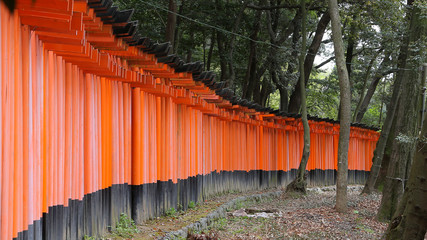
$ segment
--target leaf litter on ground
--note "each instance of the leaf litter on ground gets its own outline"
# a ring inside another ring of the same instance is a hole
[[[309,188],[306,195],[284,193],[277,197],[265,199],[260,202],[246,202],[237,209],[228,213],[227,217],[218,219],[206,230],[200,233],[191,233],[187,239],[380,239],[387,227],[387,223],[378,222],[375,218],[382,194],[378,193],[360,195],[363,186],[354,185],[348,187],[349,211],[344,214],[339,213],[334,209],[335,203],[335,187],[319,187]],[[221,205],[237,197],[275,191],[280,189],[270,189],[261,191],[252,191],[243,193],[231,192],[217,195],[202,203],[184,212],[179,210],[172,216],[159,217],[148,221],[138,226],[139,232],[131,239],[158,239],[171,231],[175,231],[204,217]]]
[[[374,193],[370,195],[359,195],[363,187],[355,185],[348,188],[349,209],[347,213],[339,213],[334,209],[335,201],[335,187],[309,188],[307,195],[288,194],[284,193],[280,197],[269,199],[260,203],[250,203],[242,209],[238,209],[221,220],[221,224],[215,223],[212,228],[205,233],[192,236],[195,239],[380,239],[387,227],[387,223],[383,223],[376,220],[375,216],[380,203],[381,197],[380,193]],[[273,209],[277,212],[267,217],[259,218],[250,216],[247,212],[248,209],[257,209],[257,212],[270,211]]]

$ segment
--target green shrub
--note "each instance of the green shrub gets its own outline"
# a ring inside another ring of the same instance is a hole
[[[139,233],[139,231],[134,221],[129,217],[126,214],[122,213],[119,220],[116,224],[115,228],[112,228],[112,233],[120,237],[126,238],[130,238],[134,237],[135,234]]]
[[[165,212],[165,215],[171,217],[175,217],[177,212],[175,208],[171,207],[173,208],[171,208]]]
[[[188,208],[191,209],[195,208],[196,205],[194,201],[190,201],[189,205],[188,203]]]

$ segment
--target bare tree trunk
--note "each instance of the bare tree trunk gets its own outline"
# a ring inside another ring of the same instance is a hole
[[[413,5],[409,14],[410,22],[408,30],[409,46],[415,46],[408,48],[408,59],[403,76],[401,101],[397,110],[396,128],[395,133],[396,138],[394,139],[390,161],[388,168],[383,194],[377,217],[381,220],[389,220],[394,214],[403,195],[405,183],[410,166],[415,153],[415,138],[418,137],[418,119],[420,107],[418,99],[421,92],[421,82],[417,70],[420,64],[415,61],[416,57],[420,57],[424,56],[425,46],[423,43],[422,47],[414,47],[418,44],[427,36],[427,20],[421,16],[421,11],[418,5]]]
[[[306,168],[308,160],[310,153],[310,130],[307,117],[306,94],[304,68],[304,55],[306,51],[306,11],[305,0],[301,0],[302,29],[301,31],[302,39],[302,43],[301,52],[299,58],[300,83],[301,87],[301,103],[302,115],[301,117],[303,125],[304,131],[304,140],[303,153],[297,174],[296,179],[288,185],[286,191],[290,191],[306,193],[306,188],[307,184],[306,179],[307,177],[306,172]]]
[[[218,49],[220,57],[221,77],[221,81],[226,81],[229,87],[233,89],[235,88],[235,75],[233,61],[234,43],[237,35],[231,34],[229,39],[227,39],[226,35],[220,32],[217,32],[217,37]],[[237,17],[234,21],[233,27],[231,31],[232,33],[236,33],[240,26],[241,21],[245,13],[245,10],[248,4],[245,0],[241,6],[239,13]],[[221,3],[223,1],[216,1],[216,6],[218,11],[224,11],[224,8]]]
[[[260,20],[262,11],[257,11],[255,14],[255,19],[253,25],[253,29],[250,38],[254,40],[254,41],[249,41],[249,52],[248,63],[246,72],[245,76],[245,80],[243,84],[243,92],[242,97],[251,100],[254,84],[255,84],[254,79],[256,72],[258,60],[257,59],[257,45],[255,41],[257,41],[258,39],[258,34],[260,30],[260,23],[259,18]]]
[[[357,113],[355,111],[355,121],[359,123],[362,119],[367,110],[369,103],[372,98],[381,79],[389,74],[390,74],[397,71],[397,69],[389,69],[389,70],[382,72],[377,72],[374,76],[366,94],[363,99],[363,100],[360,104],[360,106]],[[379,68],[380,70],[386,68],[389,64],[391,61],[390,56],[390,52],[386,53],[384,58]]]
[[[340,101],[341,105],[340,128],[338,150],[338,163],[337,182],[336,205],[337,212],[347,212],[347,188],[348,166],[348,153],[350,132],[351,112],[351,99],[350,86],[347,69],[346,68],[342,39],[341,24],[338,7],[337,0],[329,0],[329,12],[331,17],[332,35],[336,60],[340,89]]]
[[[380,137],[378,141],[375,149],[369,176],[362,192],[368,194],[372,193],[380,171],[382,167],[382,163],[384,156],[384,152],[386,148],[390,133],[392,128],[396,110],[397,108],[401,93],[401,84],[403,76],[399,76],[404,73],[401,70],[398,74],[395,81],[392,95],[391,100],[387,108],[387,113],[381,133]],[[404,50],[405,46],[402,46],[399,58],[399,62],[406,62],[406,52],[402,50]],[[402,66],[400,63],[398,66]]]
[[[357,21],[358,15],[359,14],[354,14],[353,17],[354,20],[351,22],[350,27],[350,32],[348,36],[347,50],[346,53],[346,65],[349,79],[350,83],[350,89],[353,89],[353,81],[351,81],[352,65],[353,53],[355,45],[357,45],[356,38],[356,34],[357,30],[355,21]]]
[[[271,83],[267,77],[264,77],[262,81],[261,88],[259,95],[259,97],[258,101],[255,101],[259,104],[264,107],[266,106],[266,104],[268,97],[272,92],[272,87],[273,87]]]
[[[330,19],[330,14],[327,12],[322,15],[319,21],[313,40],[308,50],[305,60],[304,65],[305,85],[307,85],[313,65],[315,57],[320,47],[321,42],[325,31],[329,23]],[[290,98],[289,103],[288,111],[292,113],[298,113],[301,105],[301,97],[300,93],[301,93],[300,89],[301,84],[296,84],[295,89]]]
[[[424,239],[426,234],[427,224],[427,186],[426,182],[427,176],[427,148],[425,139],[427,139],[427,118],[424,118],[424,121],[422,131],[418,141],[416,153],[414,157],[413,163],[406,188],[403,196],[398,208],[389,225],[385,235],[386,239]]]
[[[393,89],[392,97],[388,107],[387,108],[387,113],[386,118],[383,125],[380,137],[377,143],[372,162],[373,162],[370,171],[370,173],[362,193],[370,194],[373,190],[380,171],[381,166],[383,158],[390,132],[392,128],[395,116],[396,110],[397,109],[401,94],[401,88],[403,84],[405,71],[406,62],[408,57],[409,36],[405,36],[407,37],[403,37],[399,55],[398,60],[398,68],[400,69],[397,73]],[[407,21],[410,22],[410,14],[408,11],[407,17]]]
[[[186,61],[187,62],[191,62],[192,60],[193,49],[192,48],[188,48],[187,52]],[[190,35],[190,42],[194,42],[194,32],[191,32]]]
[[[362,88],[360,92],[360,95],[359,100],[353,115],[353,122],[356,122],[356,117],[359,110],[362,104],[363,100],[365,96],[365,92],[367,87],[367,83],[370,76],[373,65],[378,56],[384,49],[382,47],[374,56],[369,63],[365,74]]]
[[[206,67],[207,71],[210,71],[211,67],[211,61],[213,53],[213,51],[215,43],[215,30],[212,30],[212,34],[211,38],[210,45],[207,58],[207,62]]]
[[[287,85],[286,85],[279,88],[280,100],[280,110],[284,112],[288,112],[288,90],[286,89]],[[284,82],[285,82],[283,74],[282,73],[279,77],[279,81],[283,83]]]
[[[175,0],[169,0],[169,10],[170,12],[168,13],[166,29],[166,35],[165,38],[167,39],[165,40],[170,42],[172,47],[174,46],[175,35],[175,31],[177,22],[176,12],[177,10],[177,6]],[[173,52],[173,49],[171,49],[171,52]]]
[[[179,47],[181,38],[182,38],[183,32],[184,31],[180,31],[181,18],[178,17],[178,15],[182,15],[184,10],[185,4],[185,0],[181,0],[181,3],[178,10],[178,14],[176,18],[176,25],[175,29],[173,47],[173,51],[170,52],[173,52],[175,54],[179,53],[178,52]]]

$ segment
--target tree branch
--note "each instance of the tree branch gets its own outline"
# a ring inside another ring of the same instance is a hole
[[[331,61],[335,59],[335,56],[333,56],[329,58],[313,68],[318,69],[325,65]]]
[[[291,9],[298,9],[301,7],[298,5],[294,5],[286,4],[271,6],[259,6],[252,4],[248,4],[247,7],[252,9],[259,10],[271,10],[284,8]],[[306,8],[309,10],[321,10],[326,6],[312,6],[314,7]]]

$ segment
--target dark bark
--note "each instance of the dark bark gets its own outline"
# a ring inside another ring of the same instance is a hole
[[[337,0],[329,0],[329,12],[331,17],[332,35],[334,46],[340,89],[340,101],[341,105],[340,126],[340,130],[338,148],[338,161],[337,182],[336,205],[336,210],[339,212],[347,212],[347,188],[348,166],[348,153],[350,132],[351,112],[351,100],[350,85],[347,73],[344,54],[341,27],[341,22],[338,7]]]
[[[207,62],[206,67],[207,71],[210,71],[211,67],[211,63],[213,52],[214,47],[215,43],[215,30],[212,30],[212,34],[211,38],[210,45],[207,58]]]
[[[350,31],[348,38],[347,48],[346,55],[346,66],[350,83],[350,88],[353,89],[353,81],[351,81],[352,65],[353,53],[356,43],[357,45],[356,39],[357,29],[356,24],[358,16],[358,14],[354,14],[353,17],[353,21],[351,22]]]
[[[231,75],[227,72],[229,71],[227,65],[228,67],[227,61],[226,50],[224,44],[225,46],[225,40],[223,34],[219,32],[218,31],[216,35],[217,39],[217,45],[220,61],[220,67],[221,71],[220,76],[220,81],[226,81],[229,77],[227,76]]]
[[[192,58],[193,50],[194,49],[190,48],[187,51],[186,62],[192,62]],[[194,42],[194,34],[192,31],[190,34],[190,42]]]
[[[176,26],[174,36],[173,49],[173,53],[177,55],[178,51],[181,39],[182,39],[183,31],[180,31],[180,27],[181,23],[182,22],[180,17],[177,17],[176,20]],[[182,15],[184,10],[185,4],[185,0],[182,0],[178,12],[181,16]]]
[[[390,69],[383,72],[378,72],[374,75],[370,85],[362,101],[358,110],[355,120],[355,122],[360,122],[366,112],[370,102],[372,98],[381,79],[386,76],[392,73],[397,72],[397,69]],[[387,53],[386,53],[384,58],[379,68],[381,70],[387,68],[391,62],[390,56],[390,52],[389,52]]]
[[[371,83],[365,96],[364,97],[359,109],[359,110],[355,119],[355,122],[360,122],[362,119],[368,108],[370,101],[372,98],[381,79],[390,74],[398,71],[398,69],[390,69],[381,73],[377,73]]]
[[[250,8],[258,10],[272,10],[284,8],[291,9],[298,9],[301,7],[298,5],[286,4],[274,5],[272,6],[268,5],[266,6],[250,4],[249,3],[248,8]],[[312,10],[320,10],[324,9],[325,6],[320,5],[318,6],[311,6],[307,9]]]
[[[285,85],[279,88],[280,100],[280,110],[284,112],[288,112],[288,94],[287,85]],[[284,75],[282,74],[280,74],[279,79],[279,81],[283,83],[288,82],[284,79]]]
[[[391,131],[394,121],[397,125],[397,120],[394,120],[397,114],[397,110],[401,96],[402,88],[406,83],[407,78],[405,69],[407,66],[407,62],[409,51],[409,44],[411,40],[411,36],[407,34],[403,36],[398,59],[398,65],[399,70],[396,76],[391,100],[389,104],[387,113],[386,118],[383,125],[380,137],[377,143],[376,148],[374,152],[373,162],[371,168],[370,173],[362,193],[371,193],[373,190],[382,164],[382,160],[384,155],[384,151],[387,145],[387,141],[389,137],[389,133],[396,137],[395,133],[400,131],[399,129],[393,130],[392,134]],[[406,16],[406,20],[410,26],[407,30],[410,30],[412,25],[414,25],[411,17],[411,13],[409,10]],[[383,209],[382,218],[390,218],[392,213],[388,213]],[[412,5],[412,1],[408,1],[408,5]],[[383,190],[391,190],[389,189],[384,189],[387,187],[385,185]],[[389,192],[385,195],[389,197]],[[393,173],[395,171],[389,170]]]
[[[262,88],[261,88],[258,101],[255,101],[262,106],[266,106],[266,104],[268,97],[272,92],[272,86],[269,80],[265,77],[262,82]]]
[[[330,20],[330,16],[329,13],[324,13],[320,19],[317,27],[315,35],[307,53],[304,64],[305,85],[307,85],[313,65],[315,57],[320,47],[321,41],[327,26]],[[298,113],[300,108],[301,102],[301,92],[300,88],[301,84],[297,83],[295,89],[290,98],[289,104],[288,111],[292,113]]]
[[[348,42],[346,56],[346,65],[349,77],[350,80],[351,78],[352,68],[352,64],[353,54],[355,42],[354,38],[350,38]],[[350,82],[351,86],[352,86],[351,80]]]
[[[245,78],[242,97],[251,100],[253,93],[255,84],[255,80],[258,61],[257,58],[257,45],[255,41],[257,41],[258,40],[258,36],[260,29],[260,23],[259,19],[261,18],[261,11],[257,11],[255,14],[255,19],[253,25],[254,27],[250,36],[250,38],[254,40],[254,41],[249,41],[249,47],[250,51],[248,59],[248,64],[245,76]]]
[[[380,220],[390,220],[397,208],[399,202],[403,195],[405,183],[410,165],[415,153],[415,147],[414,140],[418,135],[418,119],[420,107],[418,99],[421,92],[421,82],[418,74],[419,64],[414,59],[414,57],[424,56],[425,47],[408,47],[408,58],[403,75],[401,101],[397,110],[397,114],[395,134],[396,137],[393,142],[392,151],[380,207],[377,215]],[[426,19],[421,17],[421,9],[416,5],[409,8],[411,12],[408,14],[410,21],[407,35],[409,39],[409,46],[415,45],[427,36],[427,23]]]
[[[235,74],[233,62],[233,54],[236,35],[231,34],[229,38],[224,34],[220,32],[217,32],[217,44],[220,57],[221,77],[221,81],[227,82],[228,86],[233,89],[235,88]],[[240,7],[239,13],[237,17],[234,21],[233,27],[231,31],[232,33],[236,33],[240,26],[241,21],[248,3],[246,2]],[[222,6],[221,1],[216,1],[217,11],[224,11],[224,7]]]
[[[336,58],[334,57],[336,56],[332,56],[330,57],[324,61],[319,64],[313,67],[316,69],[318,69],[327,64]],[[362,49],[353,54],[353,57],[363,52],[364,51],[366,50],[363,47]],[[320,42],[323,43],[324,43],[324,41]]]
[[[266,11],[267,19],[267,27],[270,37],[270,41],[273,46],[270,48],[270,52],[266,60],[269,61],[270,71],[272,80],[276,87],[279,91],[280,97],[280,110],[287,112],[288,98],[288,94],[287,87],[290,79],[283,77],[283,73],[281,68],[281,64],[278,63],[278,50],[276,46],[281,45],[290,35],[293,31],[292,38],[292,45],[294,50],[291,55],[295,60],[298,56],[297,46],[300,36],[300,28],[301,12],[299,9],[290,23],[284,25],[284,33],[280,34],[281,31],[278,30],[280,15],[280,11],[277,9],[274,10],[273,9]],[[288,68],[288,73],[293,74],[293,65],[289,63]]]
[[[168,13],[166,29],[165,35],[166,41],[170,42],[173,48],[174,44],[175,40],[175,32],[177,21],[176,13],[177,9],[177,6],[175,0],[169,0],[169,10],[170,12]],[[173,52],[173,49],[171,51]]]
[[[304,55],[306,51],[306,13],[305,0],[301,0],[302,29],[301,33],[302,37],[302,43],[301,52],[299,58],[300,83],[302,116],[301,117],[303,125],[304,131],[304,141],[303,152],[301,160],[295,180],[288,185],[286,191],[294,191],[299,192],[306,193],[306,185],[307,187],[306,178],[306,169],[310,152],[310,130],[307,117],[307,112],[305,87],[304,74],[305,70],[304,65]]]
[[[388,167],[390,160],[392,148],[393,141],[395,137],[394,135],[394,131],[396,124],[396,118],[394,117],[392,125],[388,137],[384,151],[384,152],[381,163],[381,167],[379,171],[378,176],[376,180],[374,185],[374,189],[380,190],[382,193],[382,191],[384,187],[385,181],[387,174]]]
[[[401,93],[401,88],[402,76],[399,76],[399,72],[393,87],[393,91],[390,103],[388,105],[387,109],[388,109],[387,113],[386,118],[382,127],[381,134],[378,141],[375,149],[369,176],[366,182],[362,193],[370,194],[374,189],[375,183],[378,177],[379,172],[382,167],[382,162],[389,137],[393,124],[395,117],[395,113]],[[398,66],[404,66],[407,56],[406,51],[402,51],[403,50],[407,49],[407,45],[403,44],[399,57],[399,62]]]
[[[367,87],[367,83],[371,73],[371,71],[375,61],[380,53],[385,49],[381,48],[380,50],[376,52],[376,53],[372,58],[368,65],[366,72],[363,79],[363,84],[362,88],[360,92],[360,95],[358,103],[354,112],[353,119],[353,123],[354,121],[355,123],[357,114],[362,104],[365,94],[366,89]]]
[[[417,150],[413,162],[407,185],[403,196],[398,208],[391,221],[386,232],[385,237],[387,239],[424,239],[427,227],[427,186],[426,182],[427,176],[427,149],[425,139],[427,139],[427,118],[424,119],[423,128],[417,146]]]

